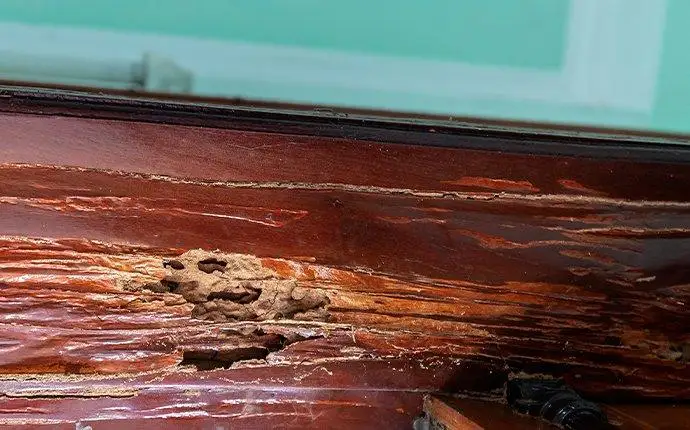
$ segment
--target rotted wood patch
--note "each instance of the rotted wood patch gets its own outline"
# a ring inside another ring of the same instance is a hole
[[[689,376],[678,346],[662,334],[634,329],[635,320],[615,326],[598,318],[608,299],[568,285],[516,283],[485,285],[470,282],[420,278],[413,280],[329,267],[313,263],[198,250],[187,251],[80,240],[8,237],[0,238],[1,331],[4,340],[0,356],[0,371],[10,378],[0,386],[19,396],[40,393],[47,387],[69,396],[84,392],[72,385],[61,386],[61,375],[79,376],[88,391],[98,379],[115,390],[119,374],[155,374],[163,384],[186,377],[186,369],[218,372],[209,381],[257,386],[279,384],[300,387],[335,387],[462,392],[499,396],[509,375],[521,371],[565,376],[573,385],[591,396],[682,397]],[[36,382],[38,374],[55,374],[51,382]],[[17,377],[21,385],[10,382]]]
[[[331,302],[326,293],[318,288],[299,286],[296,280],[282,277],[276,271],[264,266],[259,258],[249,255],[191,250],[173,259],[162,260],[166,273],[160,281],[138,286],[126,281],[125,288],[136,291],[147,290],[157,293],[168,293],[182,296],[186,302],[194,305],[191,314],[192,318],[217,322],[274,321],[284,320],[311,321],[328,321],[327,305]],[[218,368],[228,368],[237,363],[259,363],[267,358],[269,353],[277,352],[294,343],[317,338],[324,338],[323,334],[303,334],[298,330],[286,330],[280,333],[275,332],[267,333],[259,326],[254,327],[248,326],[231,331],[242,340],[236,345],[222,349],[209,349],[185,350],[180,366],[195,365],[200,371]]]
[[[331,302],[323,290],[298,286],[296,280],[281,278],[279,274],[271,269],[263,266],[260,259],[250,255],[214,253],[194,249],[174,259],[164,261],[163,265],[167,270],[164,278],[157,282],[146,284],[142,288],[160,293],[165,292],[181,295],[186,301],[195,305],[191,315],[196,318],[220,322],[229,321],[255,321],[288,319],[326,321],[328,317],[326,306]]]

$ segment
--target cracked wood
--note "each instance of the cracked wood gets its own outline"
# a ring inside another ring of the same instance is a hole
[[[687,285],[690,278],[690,203],[684,193],[690,183],[687,165],[514,154],[349,141],[340,139],[66,117],[0,114],[0,353],[1,423],[73,423],[82,420],[116,426],[118,419],[227,417],[259,426],[292,418],[294,429],[316,424],[344,409],[352,415],[341,424],[368,426],[371,408],[394,428],[409,424],[421,405],[421,392],[456,392],[498,397],[509,375],[525,372],[562,376],[585,394],[597,398],[689,398]],[[236,254],[273,282],[273,290],[252,277],[243,284],[224,256]],[[309,306],[277,310],[261,296],[270,289],[288,305],[310,291],[320,292]],[[175,273],[196,263],[195,279]],[[86,397],[73,414],[65,408]],[[127,403],[127,411],[107,411]],[[270,309],[270,318],[255,317]]]

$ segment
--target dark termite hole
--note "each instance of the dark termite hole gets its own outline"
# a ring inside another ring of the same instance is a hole
[[[227,264],[227,262],[213,258],[210,258],[199,261],[197,264],[199,270],[209,274],[213,273],[215,271],[225,272]]]
[[[187,366],[191,365],[195,366],[197,370],[201,371],[217,369],[227,369],[233,364],[237,362],[249,360],[261,360],[266,358],[271,351],[265,347],[249,346],[251,347],[245,347],[219,351],[215,350],[197,351],[199,350],[183,351],[183,358],[179,365],[183,366]]]
[[[165,268],[169,267],[176,270],[181,270],[185,269],[185,267],[183,263],[178,260],[164,260],[163,263],[163,267]]]
[[[268,354],[280,351],[292,344],[305,341],[323,338],[323,335],[319,335],[306,337],[296,334],[290,335],[287,337],[281,334],[273,333],[266,333],[262,328],[258,327],[251,332],[245,334],[247,340],[260,344],[260,346],[239,347],[228,350],[192,350],[183,352],[183,359],[179,364],[185,366],[194,365],[198,371],[218,369],[226,369],[230,367],[235,363],[250,360],[263,360],[267,358]]]
[[[244,286],[245,290],[235,291],[229,291],[227,290],[215,292],[211,292],[208,296],[208,300],[228,300],[240,304],[248,304],[258,300],[261,294],[261,288],[250,286]]]
[[[179,283],[174,281],[163,279],[163,280],[156,282],[149,283],[143,286],[143,289],[149,290],[156,293],[160,293],[173,292],[179,288]]]

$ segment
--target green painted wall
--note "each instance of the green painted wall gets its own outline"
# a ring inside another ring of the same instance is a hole
[[[684,0],[673,0],[668,3],[661,64],[657,81],[656,96],[652,120],[650,127],[656,129],[683,132],[690,132],[690,24],[690,1]]]
[[[0,23],[17,23],[40,26],[52,26],[174,36],[332,50],[348,53],[462,62],[480,66],[491,66],[551,72],[563,67],[570,9],[574,0],[353,0],[346,1],[308,0],[1,0],[0,5]],[[268,99],[285,99],[303,102],[365,106],[373,99],[379,104],[402,110],[424,110],[428,112],[548,121],[582,123],[673,131],[690,132],[690,58],[686,43],[690,36],[690,0],[635,0],[666,4],[666,16],[654,97],[650,112],[643,113],[612,108],[603,101],[601,106],[556,105],[538,100],[504,101],[490,98],[461,100],[439,97],[429,99],[420,94],[324,88],[315,83],[284,84],[256,79],[240,78],[227,82],[217,78],[200,78],[196,86],[202,92]],[[217,58],[212,61],[227,62],[228,69],[235,67],[231,59]],[[620,82],[626,82],[626,73],[621,73]]]
[[[461,60],[475,63],[546,68],[556,68],[560,65],[568,3],[564,0],[436,0],[427,2],[403,0],[350,0],[346,1],[324,0],[1,0],[0,5],[0,20],[36,24],[47,24],[142,32],[287,45],[445,60]]]

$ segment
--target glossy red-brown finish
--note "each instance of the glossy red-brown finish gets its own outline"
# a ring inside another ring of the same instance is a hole
[[[150,387],[135,394],[110,396],[104,392],[85,397],[63,397],[38,396],[31,398],[5,398],[2,402],[0,428],[47,428],[72,429],[90,426],[95,429],[168,429],[173,428],[216,429],[261,429],[276,428],[289,429],[322,428],[336,429],[371,428],[409,428],[413,417],[408,411],[417,409],[423,398],[417,393],[364,390],[354,393],[342,390],[314,389],[291,390],[264,387],[254,388],[217,387],[212,391],[190,385],[186,389]]]
[[[435,423],[441,424],[443,429],[452,430],[502,430],[506,429],[523,430],[546,430],[556,428],[547,421],[539,418],[517,413],[503,402],[481,400],[443,396],[434,396],[426,395],[424,401],[424,410],[431,417]],[[610,430],[678,430],[688,428],[687,422],[690,417],[690,409],[687,405],[659,404],[618,404],[616,405],[601,405],[610,425]]]
[[[3,131],[0,163],[17,163],[87,167],[91,169],[169,176],[212,182],[255,182],[269,187],[276,183],[301,187],[312,185],[316,189],[337,185],[351,189],[359,186],[375,193],[380,186],[400,194],[409,191],[455,192],[471,196],[490,198],[498,194],[605,197],[621,199],[678,201],[677,187],[690,181],[690,174],[684,164],[666,164],[614,159],[606,160],[542,155],[501,153],[487,151],[393,144],[349,139],[222,129],[113,120],[86,119],[66,117],[0,114],[0,127]]]
[[[506,403],[473,399],[426,395],[424,399],[424,411],[435,425],[445,430],[501,430],[505,429],[522,430],[546,430],[554,428],[547,422],[531,416],[516,413]]]
[[[686,404],[621,404],[616,405],[604,405],[603,408],[608,417],[610,422],[614,424],[619,430],[677,430],[687,428],[690,417],[690,407]]]
[[[418,146],[290,133],[223,129],[128,121],[10,113],[0,115],[0,368],[1,374],[0,425],[98,423],[98,428],[115,428],[124,420],[146,420],[148,428],[168,428],[176,418],[202,428],[221,421],[246,428],[287,427],[375,428],[404,428],[420,410],[422,392],[458,392],[500,396],[507,377],[523,372],[561,376],[586,395],[603,399],[689,398],[687,285],[690,275],[685,263],[690,259],[690,171],[684,161],[662,163],[628,159],[618,152],[609,159]],[[330,297],[328,322],[289,321],[213,323],[192,318],[192,306],[177,296],[123,288],[154,282],[163,276],[162,260],[195,248],[257,255],[264,266],[307,288],[323,288]],[[185,353],[262,347],[262,341],[245,333],[258,325],[268,336],[299,332],[303,339],[270,353],[264,361],[247,361],[211,371],[198,371],[184,362]]]

